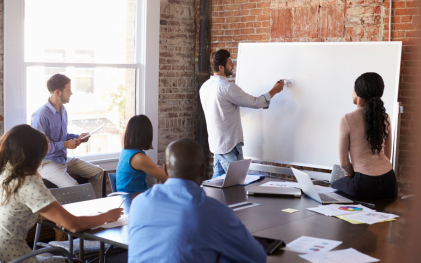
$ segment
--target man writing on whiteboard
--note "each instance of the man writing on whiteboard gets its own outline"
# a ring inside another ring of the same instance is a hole
[[[67,128],[68,123],[67,112],[63,104],[69,103],[72,94],[71,87],[71,80],[67,76],[60,74],[54,74],[47,82],[47,87],[51,95],[46,103],[33,114],[31,124],[32,127],[42,132],[49,138],[50,142],[49,150],[38,171],[43,178],[53,183],[59,187],[65,187],[78,185],[77,181],[72,178],[69,174],[76,174],[87,179],[92,184],[97,198],[102,198],[102,191],[103,169],[98,166],[92,164],[75,157],[71,158],[67,158],[67,149],[75,149],[83,142],[87,142],[90,137],[84,138],[89,133],[84,133],[80,135],[68,133]]]
[[[284,84],[283,80],[278,81],[269,92],[258,97],[254,97],[244,92],[240,87],[233,83],[228,81],[227,77],[232,76],[233,63],[230,57],[230,53],[226,50],[222,49],[211,54],[211,65],[214,75],[201,86],[200,91],[200,98],[206,119],[210,152],[214,153],[214,159],[213,178],[226,173],[230,162],[243,159],[242,147],[244,144],[243,134],[240,116],[240,107],[257,108],[268,108],[272,97],[283,90]]]

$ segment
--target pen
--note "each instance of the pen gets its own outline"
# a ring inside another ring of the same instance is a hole
[[[122,202],[118,208],[122,207],[121,206],[125,201],[127,197],[125,197]]]

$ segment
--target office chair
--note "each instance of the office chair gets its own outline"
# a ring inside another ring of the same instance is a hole
[[[108,175],[110,182],[112,190],[112,193],[108,194],[107,197],[115,196],[120,195],[125,195],[129,193],[123,192],[117,192],[116,181],[116,173],[108,173]],[[147,174],[145,180],[147,183],[149,188],[153,186],[153,185],[157,183],[155,178]]]

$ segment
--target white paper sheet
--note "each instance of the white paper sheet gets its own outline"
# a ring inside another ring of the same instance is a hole
[[[367,212],[354,214],[343,216],[346,218],[347,218],[359,221],[365,223],[372,225],[371,224],[377,223],[388,219],[400,217],[397,215],[386,213],[377,212],[373,211],[375,212]]]
[[[260,179],[265,176],[257,175],[247,175],[244,181],[244,184],[240,184],[243,185],[247,185],[256,181]],[[227,174],[224,174],[220,176],[206,181],[207,182],[216,181],[225,179],[226,175]]]
[[[318,238],[303,236],[286,245],[287,249],[292,251],[300,253],[318,253],[327,252],[333,249],[342,243],[342,241],[338,241]]]
[[[274,181],[270,181],[265,183],[260,185],[260,186],[271,187],[284,187],[299,188],[300,190],[299,184],[295,182],[284,182]]]
[[[273,181],[269,181],[259,186],[274,187],[288,187],[300,189],[299,183],[293,182],[285,182]],[[317,193],[325,193],[334,192],[337,190],[332,188],[316,185],[313,186],[316,188]]]
[[[79,202],[72,203],[63,205],[63,206],[67,211],[76,216],[88,216],[97,215],[100,213],[113,209],[118,208],[122,201],[121,196],[113,196],[115,197],[110,197],[91,200]],[[89,206],[85,205],[84,206],[84,202],[89,202]]]
[[[332,204],[328,205],[321,205],[317,207],[312,208],[308,208],[306,209],[312,211],[328,216],[332,216],[343,215],[360,213],[365,212],[375,212],[375,210],[373,210],[364,206],[358,204],[345,205]]]
[[[118,220],[114,222],[110,222],[96,227],[91,228],[91,229],[104,228],[112,228],[121,226],[128,225],[129,221],[129,215],[127,214],[123,214]]]
[[[313,253],[302,255],[298,255],[301,257],[313,263],[364,263],[377,262],[381,260],[369,256],[362,253],[352,248],[343,250],[338,250],[325,253]]]

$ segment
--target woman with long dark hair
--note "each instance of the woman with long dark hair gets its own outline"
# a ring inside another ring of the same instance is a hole
[[[123,149],[121,152],[116,174],[116,183],[117,191],[121,192],[132,193],[146,191],[148,186],[145,180],[147,174],[152,176],[163,182],[165,182],[168,177],[163,169],[156,165],[153,160],[146,155],[145,151],[151,149],[152,149],[153,131],[152,123],[147,116],[141,114],[132,117],[129,121],[127,125],[124,137]]]
[[[91,228],[109,222],[115,221],[121,216],[122,208],[114,209],[96,216],[90,216],[76,217],[65,210],[56,200],[45,186],[37,171],[43,159],[49,150],[49,140],[44,134],[28,125],[17,125],[7,132],[0,138],[0,262],[8,262],[32,251],[25,241],[29,229],[33,226],[40,215],[54,222],[70,231],[75,232]],[[30,258],[24,262],[66,262],[62,257],[52,257],[47,255]]]
[[[332,187],[355,197],[368,198],[393,198],[397,196],[397,181],[390,161],[392,145],[391,124],[383,102],[381,98],[384,90],[384,82],[380,75],[376,73],[364,73],[355,82],[355,86],[353,94],[353,103],[357,105],[357,109],[343,116],[340,121],[339,126],[339,152],[340,166],[346,172],[346,177],[333,182]]]

